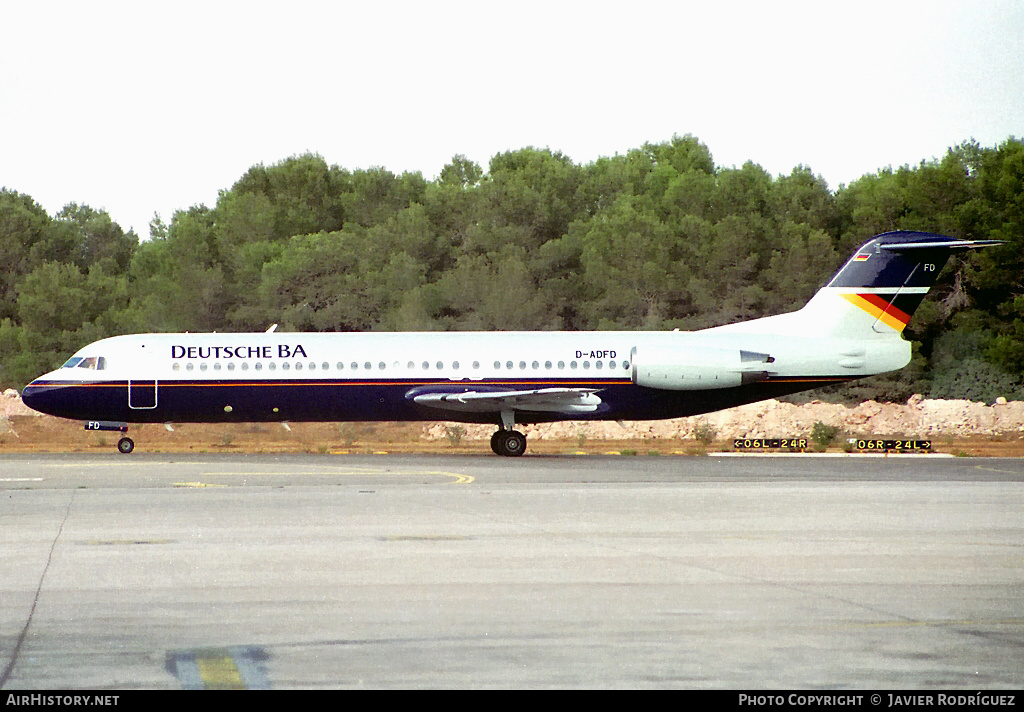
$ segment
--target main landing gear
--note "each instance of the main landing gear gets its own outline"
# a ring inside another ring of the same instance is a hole
[[[513,457],[522,455],[526,449],[526,437],[522,433],[512,430],[499,430],[492,435],[491,440],[491,448],[494,453],[499,455]]]
[[[503,456],[516,457],[523,455],[526,449],[526,438],[524,434],[514,430],[514,411],[501,411],[501,429],[493,434],[490,443],[493,453]]]

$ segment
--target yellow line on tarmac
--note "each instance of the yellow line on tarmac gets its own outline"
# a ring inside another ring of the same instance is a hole
[[[459,472],[437,471],[392,472],[380,470],[363,469],[339,470],[309,472],[230,472],[212,471],[201,473],[206,476],[232,475],[257,476],[273,476],[288,475],[321,476],[341,475],[352,476],[431,476],[450,477],[454,478],[453,484],[468,484],[475,481],[474,477]],[[114,463],[82,463],[78,464],[64,463],[47,463],[43,466],[58,468],[89,467],[106,468],[113,466],[138,466],[138,463],[126,462]],[[224,485],[205,485],[201,483],[173,483],[177,486],[226,486]],[[162,465],[169,463],[158,463]],[[586,454],[581,452],[576,454]]]
[[[1024,625],[1024,619],[1014,619],[977,619],[943,620],[905,621],[868,622],[843,626],[843,628],[889,628],[912,627],[936,627],[959,626],[1002,625]]]
[[[233,659],[223,651],[209,651],[201,655],[197,653],[196,660],[200,676],[207,690],[239,690],[246,689],[239,671]]]
[[[1020,474],[1019,472],[1011,470],[1000,469],[996,468],[985,467],[978,465],[973,468],[981,471],[985,471],[1002,473],[1013,474]]]
[[[356,469],[343,471],[285,472],[234,472],[210,471],[202,473],[206,476],[236,476],[259,477],[284,476],[314,476],[319,477],[342,476],[408,477],[434,476],[455,478],[452,484],[468,484],[475,481],[474,477],[463,473],[444,471],[424,471],[396,472],[367,469]]]

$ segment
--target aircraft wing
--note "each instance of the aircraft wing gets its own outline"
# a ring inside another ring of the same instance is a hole
[[[601,402],[595,389],[569,388],[551,388],[502,391],[480,390],[468,390],[461,392],[422,392],[411,397],[414,402],[421,405],[456,411],[477,413],[511,411],[524,411],[569,413],[587,413],[596,411]]]

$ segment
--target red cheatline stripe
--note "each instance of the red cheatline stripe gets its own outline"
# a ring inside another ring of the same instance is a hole
[[[910,316],[892,304],[882,296],[875,294],[858,294],[858,296],[867,301],[882,311],[883,313],[896,319],[905,325],[910,321]]]

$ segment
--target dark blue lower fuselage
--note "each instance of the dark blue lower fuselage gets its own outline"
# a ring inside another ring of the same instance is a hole
[[[516,411],[516,422],[533,423],[566,420],[647,420],[692,416],[852,379],[848,377],[816,377],[812,378],[781,378],[730,388],[700,391],[669,391],[638,386],[624,379],[603,382],[572,380],[509,380],[463,383],[447,381],[401,380],[364,382],[340,379],[243,381],[137,381],[87,382],[37,380],[24,389],[23,399],[27,406],[41,412],[70,419],[120,421],[131,423],[166,422],[271,422],[424,421],[441,420],[501,424],[499,413],[458,412],[416,404],[409,395],[428,385],[432,391],[511,390],[542,387],[595,388],[602,402],[594,413],[567,415],[563,413]]]

